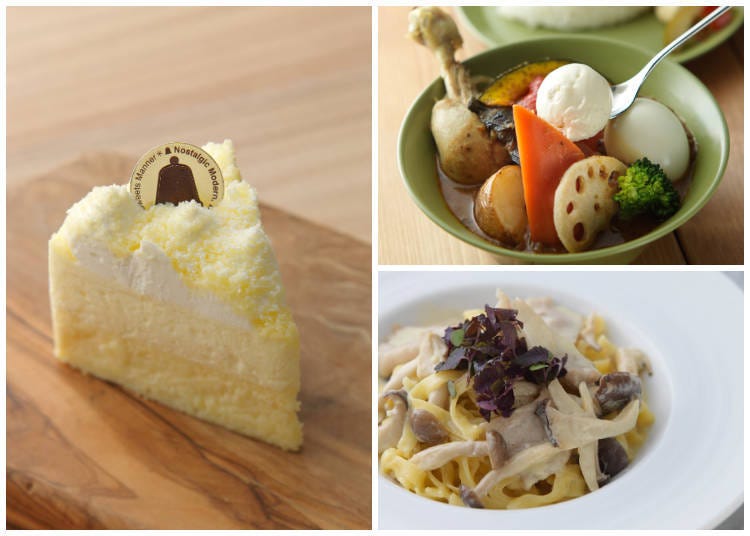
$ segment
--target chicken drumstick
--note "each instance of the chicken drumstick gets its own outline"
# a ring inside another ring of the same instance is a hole
[[[412,39],[432,51],[438,60],[447,95],[432,108],[431,129],[438,151],[441,168],[451,179],[464,184],[479,184],[504,165],[510,163],[510,158],[504,146],[491,134],[474,113],[469,110],[468,104],[473,94],[473,89],[468,72],[461,63],[455,60],[455,52],[463,43],[461,36],[453,20],[440,9],[432,7],[417,7],[409,13],[409,34]]]

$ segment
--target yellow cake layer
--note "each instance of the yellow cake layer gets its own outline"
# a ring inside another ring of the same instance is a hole
[[[64,241],[52,239],[50,243],[50,285],[55,342],[55,356],[84,371],[127,387],[146,397],[244,434],[262,439],[286,449],[298,449],[302,440],[301,426],[296,415],[299,405],[296,398],[299,387],[299,353],[296,328],[291,332],[273,337],[263,330],[230,326],[207,317],[195,311],[133,292],[128,288],[108,280],[82,267],[70,254]]]

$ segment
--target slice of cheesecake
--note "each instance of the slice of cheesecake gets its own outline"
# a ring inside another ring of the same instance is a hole
[[[204,148],[218,163],[225,179],[225,197],[217,206],[205,208],[195,201],[156,205],[144,210],[129,193],[127,185],[99,186],[70,208],[62,226],[49,241],[50,289],[56,358],[83,371],[124,386],[140,394],[197,417],[290,450],[297,450],[302,444],[301,425],[297,417],[300,380],[298,331],[286,302],[278,267],[268,238],[262,227],[255,191],[241,179],[230,140],[220,144],[208,143]]]

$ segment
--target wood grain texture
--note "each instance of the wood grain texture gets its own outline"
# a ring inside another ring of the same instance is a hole
[[[379,168],[378,189],[378,263],[383,264],[490,264],[517,263],[514,259],[495,256],[466,244],[446,233],[427,218],[411,200],[401,178],[397,165],[397,137],[402,120],[414,99],[438,74],[436,61],[427,49],[413,43],[406,35],[408,7],[381,7],[378,11],[379,22],[378,155]],[[643,264],[743,264],[744,200],[744,131],[742,39],[743,28],[729,42],[686,65],[714,94],[727,120],[731,143],[729,162],[723,179],[715,195],[699,213],[678,231],[659,240],[648,247],[636,262]],[[458,21],[465,42],[458,59],[465,59],[488,48]]]
[[[738,57],[731,41],[709,53],[690,62],[685,66],[710,89],[720,106],[725,117],[730,135],[730,147],[728,163],[721,184],[707,205],[694,217],[676,231],[681,246],[687,262],[691,264],[744,264],[743,238],[744,234],[744,107],[743,90],[744,74],[742,57]],[[736,33],[742,35],[744,27]]]
[[[12,7],[7,9],[7,172],[9,185],[43,172],[88,151],[104,150],[139,155],[164,141],[181,140],[196,144],[233,138],[245,178],[257,188],[262,199],[289,212],[369,242],[371,238],[371,15],[370,7],[307,8],[303,7]]]
[[[129,171],[136,158],[112,153],[94,153],[40,177],[12,185],[8,190],[7,401],[7,520],[10,525],[27,528],[317,529],[365,529],[371,526],[371,343],[371,253],[368,245],[265,205],[261,208],[264,225],[274,245],[302,342],[302,418],[306,443],[300,453],[288,453],[141,398],[117,386],[83,374],[59,362],[53,357],[47,280],[47,240],[63,221],[65,210],[95,186]]]

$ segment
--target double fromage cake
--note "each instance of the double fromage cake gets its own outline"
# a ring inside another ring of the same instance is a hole
[[[231,140],[220,144],[209,143],[202,148],[218,163],[225,181],[224,199],[210,209],[195,201],[141,207],[131,195],[126,184],[97,187],[69,209],[65,222],[49,241],[50,288],[56,357],[80,370],[124,386],[140,394],[197,417],[290,450],[298,449],[302,442],[301,426],[297,417],[300,379],[298,332],[285,299],[278,267],[268,238],[262,227],[255,190],[241,180]]]

